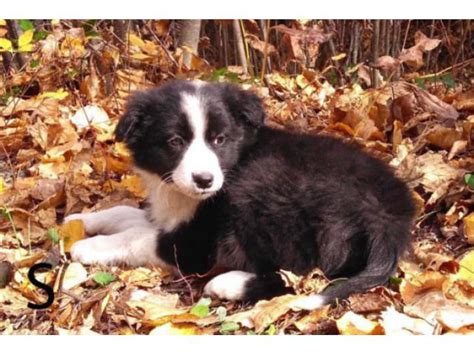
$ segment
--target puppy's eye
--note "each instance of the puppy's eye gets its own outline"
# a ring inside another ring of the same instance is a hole
[[[177,147],[176,148],[183,146],[184,144],[185,143],[183,138],[179,136],[174,136],[168,140],[168,144],[173,147]]]
[[[226,136],[223,134],[219,134],[221,135],[218,135],[214,138],[213,143],[214,145],[219,146],[224,144],[226,140]]]

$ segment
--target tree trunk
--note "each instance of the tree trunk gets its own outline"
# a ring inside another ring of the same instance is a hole
[[[186,47],[183,52],[183,62],[186,67],[190,68],[193,53],[197,55],[200,35],[201,25],[201,20],[180,20],[178,24],[179,35],[178,36],[178,46],[182,47]]]
[[[380,33],[380,20],[374,20],[373,34],[372,41],[372,61],[374,64],[379,57]],[[372,86],[376,88],[380,86],[378,71],[377,69],[373,68],[372,71]]]
[[[248,73],[248,66],[243,39],[242,32],[240,27],[239,20],[233,20],[233,26],[235,42],[237,46],[239,61],[243,68],[245,73]]]
[[[355,21],[354,30],[354,37],[353,62],[355,66],[358,62],[359,56],[360,40],[361,34],[360,36],[361,30],[361,26],[358,20]]]

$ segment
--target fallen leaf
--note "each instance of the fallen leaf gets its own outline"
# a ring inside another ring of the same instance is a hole
[[[472,89],[466,92],[460,92],[455,98],[453,104],[454,107],[459,110],[465,110],[474,111],[474,89]]]
[[[448,155],[448,160],[452,160],[455,156],[461,154],[465,152],[468,145],[468,142],[465,140],[458,140],[454,142]]]
[[[64,252],[70,252],[72,245],[76,242],[85,238],[85,231],[83,223],[81,220],[72,220],[59,227],[59,233],[61,238],[64,242]]]
[[[427,134],[426,138],[429,143],[446,150],[450,150],[455,142],[460,140],[462,136],[462,132],[455,130],[457,129],[449,128],[438,125],[431,130],[429,134]]]
[[[350,311],[345,313],[342,317],[336,320],[337,327],[341,335],[380,335],[384,334],[384,329],[379,323],[371,321]]]
[[[464,217],[463,221],[464,227],[464,236],[469,244],[474,244],[474,212],[471,212],[470,214],[465,217]]]
[[[142,310],[140,320],[146,321],[148,325],[158,326],[171,321],[172,316],[179,315],[187,312],[187,310],[183,308],[178,308],[179,298],[178,294],[153,293],[148,291],[138,290],[133,292],[127,304],[131,310]]]
[[[371,293],[358,294],[354,294],[349,297],[350,305],[352,311],[356,313],[362,313],[379,312],[387,308],[391,303],[384,297],[380,293],[370,292]]]
[[[167,323],[156,327],[150,331],[149,335],[197,335],[201,333],[198,327],[192,324],[179,324]]]
[[[255,328],[256,332],[261,332],[266,329],[269,325],[273,323],[282,316],[291,310],[295,311],[308,310],[313,310],[321,308],[320,299],[315,295],[284,295],[268,300],[264,300],[260,301],[250,310],[234,314],[227,317],[226,321],[237,322],[248,328]]]
[[[93,105],[87,105],[76,112],[70,119],[73,124],[79,129],[83,129],[90,126],[99,126],[106,124],[108,124],[110,120],[108,114],[101,108],[97,106]]]
[[[441,290],[444,282],[447,280],[447,276],[437,271],[426,271],[420,274],[410,275],[406,275],[402,282],[400,286],[400,293],[404,302],[407,304],[411,302],[416,296],[429,290],[435,289],[436,290]]]
[[[69,290],[79,285],[88,280],[88,273],[86,269],[81,264],[77,262],[72,262],[67,268],[64,274],[62,288]]]
[[[410,317],[404,314],[397,311],[393,307],[389,307],[389,308],[381,313],[381,319],[380,323],[383,327],[386,335],[407,335],[405,334],[414,335],[433,335],[435,332],[435,326],[423,319],[415,318]]]
[[[382,56],[378,58],[374,64],[374,67],[388,72],[393,72],[398,69],[401,64],[400,60],[397,59],[387,55],[386,56]]]
[[[95,282],[102,286],[106,286],[116,280],[116,279],[115,275],[105,272],[99,272],[95,274],[92,277]]]
[[[422,318],[432,324],[441,323],[446,328],[452,330],[457,330],[467,326],[471,326],[474,325],[474,309],[457,303],[456,301],[450,300],[443,296],[442,292],[434,291],[425,294],[409,305],[405,306],[404,310],[407,314],[421,318]]]
[[[297,329],[304,333],[308,333],[316,329],[318,322],[328,317],[329,306],[327,306],[322,308],[315,310],[310,313],[294,323]]]

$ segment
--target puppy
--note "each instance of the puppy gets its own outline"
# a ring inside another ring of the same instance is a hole
[[[88,264],[110,264],[123,263],[135,266],[148,264],[177,269],[186,274],[204,273],[216,266],[233,270],[215,277],[205,287],[204,294],[225,299],[255,301],[289,292],[277,272],[281,269],[304,274],[318,267],[330,278],[345,278],[312,299],[318,306],[385,283],[395,269],[400,254],[407,248],[414,207],[409,190],[384,163],[335,138],[294,134],[264,126],[264,110],[257,96],[234,85],[186,81],[174,81],[160,87],[134,94],[116,129],[116,138],[126,143],[132,154],[135,167],[148,188],[148,208],[144,210],[121,206],[95,213],[72,215],[66,220],[81,219],[92,238],[76,242],[71,251],[72,259]]]

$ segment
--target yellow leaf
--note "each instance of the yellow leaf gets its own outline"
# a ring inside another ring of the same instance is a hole
[[[0,19],[0,26],[6,26],[7,24],[6,25],[6,20]]]
[[[145,189],[140,178],[138,176],[132,175],[134,176],[124,176],[120,184],[122,186],[132,193],[136,196],[143,198],[145,198],[147,194]]]
[[[380,335],[385,333],[382,327],[379,323],[371,321],[351,311],[349,311],[336,321],[337,327],[341,335]]]
[[[473,250],[463,257],[459,263],[460,267],[458,273],[455,275],[457,279],[460,279],[474,282],[474,250]]]
[[[189,324],[177,324],[167,323],[160,326],[154,328],[148,335],[196,335],[200,333],[200,331],[195,325]]]
[[[0,52],[8,51],[12,50],[12,44],[9,40],[4,38],[0,38]]]
[[[345,58],[346,57],[346,53],[342,53],[338,54],[334,56],[331,57],[332,60],[337,61],[338,61]]]
[[[136,35],[132,33],[130,33],[128,38],[131,45],[137,46],[137,47],[141,48],[145,46],[145,42],[140,38]]]
[[[467,216],[463,219],[464,225],[464,234],[466,239],[469,244],[474,244],[474,211]]]
[[[45,92],[42,94],[38,96],[41,98],[51,98],[61,100],[65,98],[69,95],[69,93],[65,91],[62,88],[55,92]]]
[[[34,31],[30,29],[21,34],[18,40],[18,45],[20,50],[28,45],[32,42],[33,36]]]
[[[4,191],[5,186],[3,177],[0,177],[0,193],[1,195]]]
[[[51,24],[54,25],[59,25],[60,24],[60,20],[58,19],[53,19],[52,21],[51,19]]]
[[[24,46],[19,48],[18,51],[21,52],[29,52],[33,51],[34,46],[32,44],[28,44]]]
[[[150,56],[142,53],[135,53],[130,56],[134,59],[139,60],[145,60],[151,58]]]
[[[59,233],[64,242],[64,252],[70,252],[72,245],[77,241],[84,239],[85,235],[85,231],[83,223],[81,220],[72,220],[62,225],[59,230]]]

